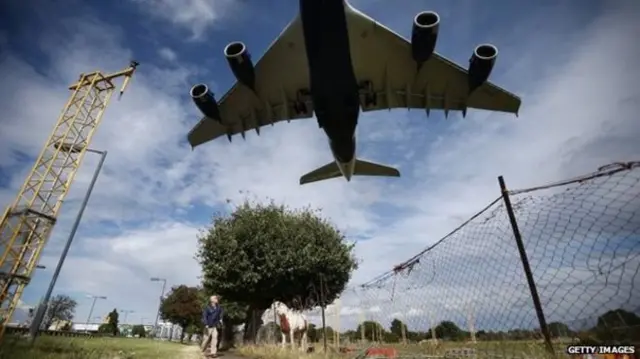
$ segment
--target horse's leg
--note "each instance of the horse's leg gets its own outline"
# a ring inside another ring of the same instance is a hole
[[[290,337],[291,345],[292,350],[295,349],[295,338],[294,333],[295,331],[293,327],[291,327],[289,333]]]
[[[305,329],[302,334],[301,345],[302,348],[301,349],[306,352],[306,351],[308,348],[308,341],[307,332]]]
[[[286,336],[284,332],[281,332],[281,347],[284,348],[286,344]]]

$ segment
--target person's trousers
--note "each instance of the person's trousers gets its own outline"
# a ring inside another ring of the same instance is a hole
[[[201,347],[202,352],[206,354],[213,355],[217,354],[217,350],[218,334],[217,328],[213,327],[214,328],[205,328],[204,338],[202,342]]]

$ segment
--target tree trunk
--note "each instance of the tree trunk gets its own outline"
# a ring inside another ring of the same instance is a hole
[[[258,330],[262,324],[261,318],[265,310],[256,309],[250,306],[246,313],[246,320],[244,329],[243,340],[245,344],[256,344]]]
[[[234,326],[232,323],[228,322],[223,324],[222,333],[220,333],[221,338],[220,339],[220,347],[227,349],[233,348],[235,347],[234,339],[235,341],[234,334]]]

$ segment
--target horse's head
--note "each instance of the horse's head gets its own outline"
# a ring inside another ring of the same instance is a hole
[[[274,308],[275,312],[279,315],[287,314],[289,311],[289,309],[284,303],[277,301],[275,302],[274,303]]]

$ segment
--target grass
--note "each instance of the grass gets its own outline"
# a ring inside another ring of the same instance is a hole
[[[0,346],[0,359],[183,359],[200,358],[197,348],[189,345],[146,339],[124,338],[112,338],[108,337],[94,338],[52,337],[43,336],[38,338],[34,346],[30,347],[27,338],[6,336]]]
[[[349,357],[342,354],[334,353],[329,352],[326,356],[322,351],[306,354],[301,353],[303,352],[291,350],[289,346],[282,348],[278,345],[245,345],[238,348],[236,352],[244,357],[255,359],[298,359],[303,357],[306,359],[344,359]]]
[[[376,344],[377,347],[395,348],[397,352],[397,358],[407,359],[412,358],[445,357],[448,351],[458,348],[474,348],[477,354],[476,358],[481,359],[495,358],[504,359],[508,358],[529,359],[546,359],[550,357],[541,343],[530,341],[500,341],[488,342],[477,342],[476,344],[456,342],[443,343],[437,348],[426,345],[412,344]],[[347,353],[340,353],[332,347],[325,356],[321,344],[315,344],[315,353],[307,354],[291,350],[290,347],[282,348],[278,345],[246,346],[238,348],[238,353],[246,357],[258,359],[296,359],[300,358],[311,359],[343,359],[354,358],[366,348],[358,345],[343,345],[354,350]],[[555,351],[564,352],[565,345],[556,344]]]

